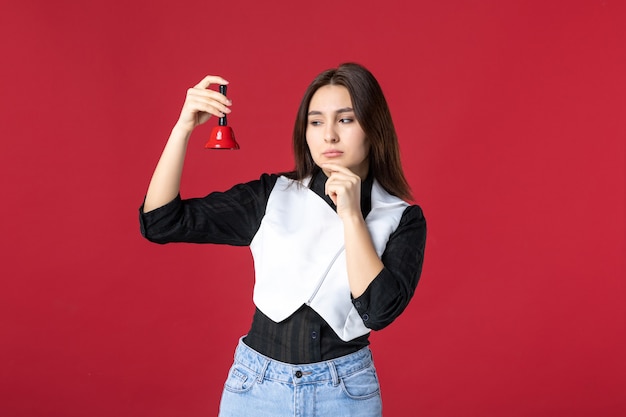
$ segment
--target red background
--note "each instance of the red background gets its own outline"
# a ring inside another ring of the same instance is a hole
[[[229,78],[233,112],[229,120],[243,149],[237,152],[205,151],[202,146],[216,120],[197,130],[190,145],[182,193],[190,197],[291,167],[290,135],[297,106],[307,84],[320,71],[347,60],[366,64],[380,80],[394,115],[408,178],[430,224],[424,273],[412,304],[392,326],[371,336],[388,416],[626,416],[625,124],[626,98],[626,12],[623,1],[574,1],[288,1],[26,1],[3,2],[0,23],[2,74],[0,180],[2,185],[0,323],[0,415],[13,417],[216,416],[221,389],[238,337],[247,332],[252,312],[252,262],[247,249],[186,244],[157,246],[140,238],[136,213],[158,157],[183,102],[185,90],[210,72]]]

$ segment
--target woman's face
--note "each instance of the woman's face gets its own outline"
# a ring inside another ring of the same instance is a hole
[[[318,89],[311,98],[308,111],[308,120],[306,132],[306,138],[309,149],[315,164],[319,166],[325,163],[334,163],[349,169],[365,180],[369,169],[369,153],[370,147],[365,134],[355,116],[350,95],[346,87],[335,85],[326,85]],[[326,175],[330,173],[325,171]]]

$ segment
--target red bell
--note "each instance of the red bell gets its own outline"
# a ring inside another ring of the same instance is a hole
[[[213,128],[211,135],[205,146],[206,149],[229,149],[236,150],[240,148],[238,144],[235,139],[234,133],[231,127],[225,126],[220,125]]]
[[[219,125],[213,128],[211,135],[205,146],[206,149],[227,149],[236,150],[240,148],[237,142],[236,142],[234,133],[231,127],[227,126],[226,114],[225,116],[219,118]],[[219,89],[221,94],[226,95],[226,85],[220,85]]]

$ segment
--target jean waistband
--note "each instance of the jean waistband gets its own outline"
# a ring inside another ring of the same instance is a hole
[[[237,347],[234,359],[235,363],[245,367],[256,373],[260,383],[265,379],[280,382],[298,384],[314,383],[332,381],[336,386],[340,378],[348,376],[373,365],[372,355],[369,347],[365,347],[354,353],[330,360],[308,364],[290,364],[274,360],[259,353],[248,347],[241,338]]]

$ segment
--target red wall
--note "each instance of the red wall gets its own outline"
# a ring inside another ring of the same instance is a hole
[[[620,0],[452,1],[223,1],[44,1],[4,2],[0,16],[2,71],[0,178],[2,184],[0,322],[0,415],[14,417],[215,416],[221,389],[238,337],[247,331],[251,317],[252,262],[247,248],[149,244],[138,233],[137,211],[152,171],[184,99],[185,90],[209,72],[229,78],[233,112],[229,120],[243,149],[237,152],[207,152],[202,146],[216,120],[198,130],[190,145],[182,195],[201,195],[268,172],[291,169],[290,134],[297,105],[307,84],[320,71],[344,61],[362,62],[380,79],[394,115],[409,180],[430,224],[424,272],[414,300],[400,320],[372,337],[387,416],[435,417],[626,416],[625,120],[626,102],[626,9]]]

